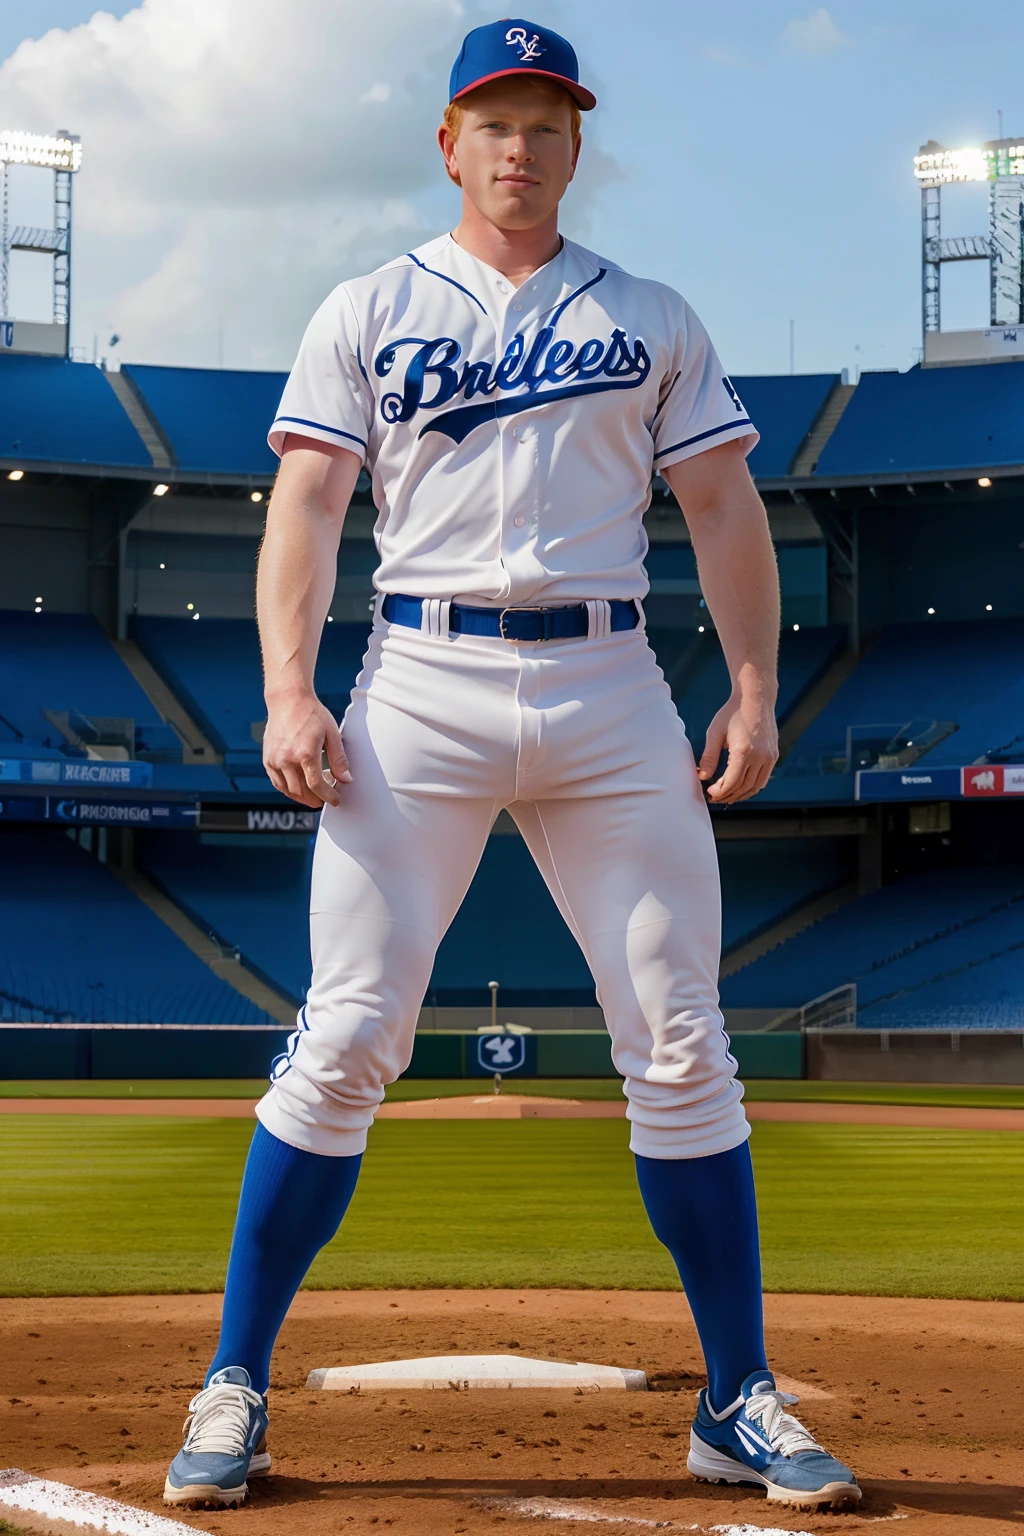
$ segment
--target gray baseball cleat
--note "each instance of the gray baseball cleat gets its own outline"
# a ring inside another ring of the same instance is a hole
[[[265,1398],[252,1389],[249,1374],[243,1367],[226,1367],[212,1375],[209,1384],[192,1398],[183,1431],[185,1435],[183,1447],[174,1458],[166,1478],[163,1497],[168,1504],[207,1503],[236,1508],[248,1493],[247,1478],[268,1473],[272,1462],[266,1447],[268,1416]]]

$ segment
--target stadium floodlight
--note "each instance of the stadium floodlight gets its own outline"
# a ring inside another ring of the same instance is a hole
[[[159,483],[154,486],[152,494],[157,497],[161,497],[168,493],[170,488],[168,484],[164,483]]]
[[[7,475],[8,480],[17,482],[24,478],[24,471],[20,469],[13,469]]]
[[[0,162],[72,172],[76,172],[80,169],[82,158],[82,148],[80,140],[74,135],[56,135],[36,134],[6,129],[0,132]]]
[[[980,477],[977,482],[978,486],[982,488],[990,488],[992,484],[991,478],[987,477]]]
[[[998,140],[983,144],[950,150],[932,141],[923,147],[914,158],[914,175],[921,186],[934,187],[951,184],[996,180],[1005,177],[1024,177],[1024,144],[1006,140]]]
[[[254,503],[261,503],[263,500],[263,493],[258,490],[253,490],[250,494],[250,500]]]

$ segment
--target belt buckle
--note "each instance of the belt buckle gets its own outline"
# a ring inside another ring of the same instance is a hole
[[[547,611],[544,605],[537,605],[533,606],[503,608],[499,616],[499,629],[500,637],[508,643],[518,645],[535,645],[545,643],[543,635],[534,640],[522,639],[507,635],[505,631],[505,621],[506,615],[510,614],[531,612],[540,613]]]

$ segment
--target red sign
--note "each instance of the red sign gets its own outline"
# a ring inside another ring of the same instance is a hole
[[[964,796],[981,797],[997,797],[1010,794],[1024,794],[1024,766],[1018,765],[981,764],[961,769],[962,781],[961,791]]]

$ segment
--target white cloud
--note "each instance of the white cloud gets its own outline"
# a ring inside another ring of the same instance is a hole
[[[838,27],[826,7],[820,7],[804,18],[792,18],[783,30],[783,37],[798,51],[814,56],[822,56],[848,44],[850,40]]]
[[[433,135],[446,98],[447,72],[464,33],[477,17],[456,0],[393,0],[384,8],[360,0],[291,0],[284,18],[278,0],[144,0],[120,20],[99,11],[87,24],[23,43],[0,67],[4,121],[37,132],[65,126],[83,136],[84,164],[75,187],[75,341],[91,348],[92,333],[109,325],[122,334],[121,356],[142,361],[215,362],[217,329],[223,321],[227,364],[287,366],[305,320],[337,280],[375,265],[429,235],[441,205],[424,214],[424,195],[444,182]]]

